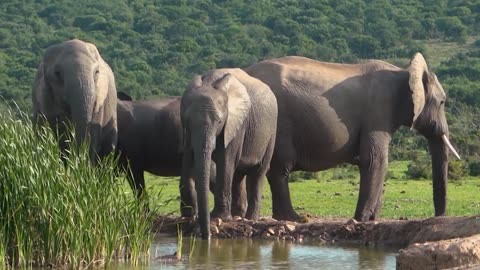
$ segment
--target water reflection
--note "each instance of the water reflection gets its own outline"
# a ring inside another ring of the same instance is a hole
[[[353,269],[395,269],[395,253],[383,250],[370,248],[327,246],[316,243],[297,244],[286,241],[274,241],[243,239],[210,239],[210,246],[207,241],[197,240],[194,245],[190,261],[170,264],[153,259],[151,265],[140,269],[340,269],[344,270]],[[152,257],[174,253],[177,249],[176,238],[162,237],[152,247]],[[190,252],[190,245],[188,237],[183,243],[182,253],[188,256]]]

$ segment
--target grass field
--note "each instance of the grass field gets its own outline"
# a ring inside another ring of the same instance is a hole
[[[330,217],[344,217],[348,218],[353,216],[358,196],[359,182],[359,176],[357,172],[350,169],[345,179],[334,179],[336,175],[343,175],[338,171],[346,169],[337,168],[319,173],[319,179],[289,183],[290,190],[294,207],[298,213],[308,213],[315,216]],[[391,176],[385,183],[382,212],[382,218],[398,218],[402,217],[415,218],[421,218],[432,217],[434,214],[432,194],[432,180],[415,180],[405,179],[405,172],[409,161],[398,161],[390,163],[389,170]],[[473,215],[480,214],[480,178],[465,178],[464,180],[448,183],[448,215]],[[166,178],[156,177],[152,175],[147,175],[146,183],[148,188],[160,193],[159,199],[153,200],[165,214],[170,213],[178,215],[179,200],[178,183],[178,177]],[[265,180],[261,215],[266,216],[271,216],[271,196],[269,184]],[[210,206],[213,206],[213,197],[210,196]]]

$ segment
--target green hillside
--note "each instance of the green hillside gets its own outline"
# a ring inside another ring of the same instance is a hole
[[[194,73],[201,73],[208,69],[229,66],[244,67],[263,59],[288,55],[300,55],[324,61],[352,62],[368,58],[385,59],[397,65],[406,65],[414,52],[421,51],[440,79],[450,98],[447,107],[452,139],[463,156],[478,156],[480,149],[480,75],[480,38],[476,37],[480,27],[480,0],[426,0],[422,1],[408,0],[280,0],[276,1],[228,0],[113,0],[106,1],[74,0],[3,0],[0,6],[0,95],[8,102],[14,101],[24,108],[30,108],[30,90],[35,70],[46,47],[70,38],[79,38],[96,44],[104,59],[113,67],[119,89],[138,99],[162,95],[180,95]],[[392,143],[413,149],[426,146],[423,138],[403,135],[412,133],[404,129]]]

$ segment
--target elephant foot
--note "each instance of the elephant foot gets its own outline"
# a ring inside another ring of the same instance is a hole
[[[375,220],[379,217],[379,214],[371,210],[364,210],[366,211],[362,211],[358,214],[355,214],[354,219],[360,222],[374,221]]]
[[[188,206],[183,206],[180,211],[181,213],[181,217],[195,219],[197,215],[197,214],[192,207]]]
[[[232,209],[232,216],[237,216],[242,217],[242,218],[246,216],[246,210],[242,209]]]
[[[297,222],[301,222],[302,220],[302,219],[296,212],[292,211],[290,212],[274,213],[272,217],[274,219],[279,220],[292,221]]]
[[[221,211],[219,210],[213,209],[211,213],[210,212],[210,217],[213,218],[219,218],[223,220],[223,221],[227,221],[232,220],[232,215],[229,213],[225,211]]]

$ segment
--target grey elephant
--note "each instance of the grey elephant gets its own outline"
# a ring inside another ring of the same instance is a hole
[[[181,176],[183,150],[182,143],[182,126],[180,118],[180,111],[181,97],[177,96],[163,97],[150,100],[134,100],[124,92],[118,92],[117,110],[118,126],[118,142],[116,150],[119,155],[119,161],[124,170],[129,168],[128,178],[132,188],[138,198],[144,194],[145,186],[144,171],[148,172],[158,176]],[[235,197],[231,215],[245,216],[246,208],[246,193],[244,185],[234,189]],[[215,163],[211,163],[210,191],[215,191]],[[196,213],[196,209],[189,209],[194,217]],[[195,198],[188,198],[188,202],[197,200]]]
[[[328,169],[342,163],[358,164],[360,171],[360,190],[354,218],[360,221],[374,220],[379,217],[382,201],[383,185],[388,163],[388,150],[392,135],[401,125],[414,128],[427,138],[432,159],[434,207],[436,216],[445,215],[446,207],[447,173],[449,148],[458,156],[448,139],[449,133],[444,110],[446,95],[435,74],[429,71],[424,57],[418,52],[412,59],[408,67],[403,69],[382,61],[375,60],[357,64],[345,64],[325,63],[301,57],[286,57],[259,62],[245,69],[248,74],[261,80],[269,86],[277,98],[279,113],[276,145],[269,172],[267,176],[271,187],[273,203],[273,217],[282,220],[299,220],[298,216],[292,208],[287,180],[290,172],[297,170],[316,171]]]
[[[114,76],[110,67],[101,57],[95,45],[75,39],[48,47],[38,68],[32,89],[33,119],[34,125],[38,125],[42,114],[52,128],[61,137],[60,142],[63,151],[67,147],[66,128],[67,122],[71,122],[74,127],[76,141],[81,144],[87,137],[90,141],[90,158],[94,161],[97,155],[101,157],[112,152],[117,142],[116,89]]]
[[[210,221],[208,197],[208,180],[210,176],[210,165],[213,159],[217,163],[216,185],[214,199],[214,207],[210,216],[225,219],[231,218],[230,213],[232,197],[231,192],[233,186],[246,176],[246,180],[248,203],[246,218],[251,219],[258,219],[263,179],[269,167],[275,141],[277,120],[277,105],[275,97],[268,86],[239,69],[214,69],[201,76],[196,76],[191,84],[183,95],[181,105],[181,117],[184,130],[184,143],[183,170],[181,180],[185,188],[181,191],[182,197],[192,197],[187,193],[197,191],[198,211],[201,234],[203,239],[208,239],[210,235],[209,225]],[[195,180],[195,189],[187,188],[194,186],[187,183],[191,174]]]

